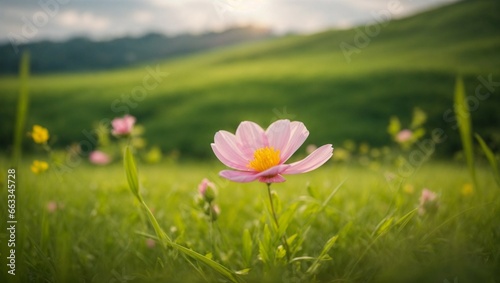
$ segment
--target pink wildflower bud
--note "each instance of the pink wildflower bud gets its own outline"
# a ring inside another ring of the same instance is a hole
[[[200,194],[204,199],[206,201],[209,203],[211,203],[215,198],[217,194],[216,188],[214,184],[207,179],[206,178],[202,180],[202,182],[198,185],[198,189]]]
[[[98,150],[91,152],[89,156],[89,161],[94,164],[99,165],[105,165],[111,162],[111,159],[108,154]]]
[[[413,132],[411,130],[405,129],[401,131],[396,135],[395,139],[398,143],[402,143],[407,142],[411,140],[413,136]]]
[[[134,125],[136,121],[136,118],[130,115],[126,115],[122,118],[116,118],[111,122],[113,127],[112,134],[115,136],[127,136],[131,134]]]

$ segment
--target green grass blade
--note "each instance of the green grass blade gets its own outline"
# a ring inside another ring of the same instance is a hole
[[[496,181],[498,186],[500,187],[500,174],[498,170],[498,166],[497,161],[494,154],[481,137],[476,133],[475,136],[476,139],[479,143],[489,162],[493,170],[494,174],[495,181]]]
[[[245,229],[243,235],[243,248],[242,255],[246,266],[250,266],[252,257],[252,251],[253,243],[252,238],[248,229]]]
[[[375,230],[372,234],[372,236],[380,236],[386,233],[391,227],[394,220],[394,218],[392,217],[387,217],[389,218],[384,218],[377,226]]]
[[[399,226],[399,231],[402,231],[407,224],[408,224],[415,214],[417,210],[418,209],[414,209],[412,210],[398,220],[394,225],[395,226]]]
[[[321,206],[318,212],[323,212],[323,211],[326,207],[330,201],[333,197],[334,196],[335,196],[339,189],[340,189],[347,179],[348,178],[346,178],[338,184],[338,186],[333,189],[329,195],[324,201]]]
[[[312,273],[316,272],[320,265],[320,262],[329,258],[327,255],[330,250],[336,242],[338,238],[338,235],[335,235],[328,240],[324,246],[321,253],[320,254],[315,260],[313,264],[311,265],[307,271],[307,273]]]
[[[464,153],[469,171],[473,182],[477,184],[476,180],[474,164],[473,144],[472,133],[472,128],[471,123],[470,114],[466,100],[464,83],[462,78],[458,77],[456,81],[454,101],[454,108],[463,148]]]
[[[234,272],[222,265],[203,255],[178,244],[172,241],[160,226],[155,217],[147,205],[143,200],[139,192],[139,184],[136,164],[129,145],[125,148],[124,159],[124,166],[129,186],[132,192],[141,203],[146,211],[148,217],[158,237],[161,241],[164,247],[169,246],[177,250],[183,254],[205,264],[232,282],[238,282]]]
[[[136,167],[134,158],[132,154],[130,146],[125,147],[124,160],[124,166],[127,179],[129,186],[129,187],[136,198],[142,202],[142,199],[139,192],[139,186],[137,169]]]
[[[204,263],[231,281],[237,283],[241,281],[235,275],[235,273],[224,266],[203,255],[200,254],[183,246],[171,241],[168,237],[162,240],[158,235],[156,237],[150,234],[138,231],[136,234],[149,238],[161,241],[165,244],[177,250],[183,254],[193,259]],[[243,275],[245,270],[239,272]]]
[[[174,248],[186,255],[192,258],[205,264],[225,277],[232,282],[239,282],[233,271],[205,256],[185,247],[171,241],[167,241],[169,245]]]
[[[27,111],[28,111],[29,93],[29,88],[28,83],[30,68],[30,57],[29,52],[23,52],[21,57],[20,68],[20,85],[19,98],[17,107],[16,120],[14,131],[13,152],[13,166],[17,167],[21,157],[22,145],[22,141]]]

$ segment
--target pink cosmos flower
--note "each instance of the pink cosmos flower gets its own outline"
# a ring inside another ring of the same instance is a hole
[[[130,134],[136,121],[136,118],[130,115],[126,115],[122,118],[116,118],[111,122],[113,127],[112,134],[115,136],[125,136]]]
[[[105,153],[101,151],[97,150],[96,151],[92,151],[89,156],[89,159],[91,163],[99,165],[105,165],[111,162],[111,158]]]
[[[220,131],[215,134],[214,141],[211,146],[218,159],[227,166],[236,170],[224,170],[219,173],[220,176],[235,182],[250,182],[256,180],[266,183],[276,183],[286,181],[282,175],[303,173],[311,171],[321,166],[331,158],[333,151],[332,145],[328,144],[321,146],[304,159],[290,164],[284,164],[304,142],[310,134],[302,122],[283,120],[279,120],[271,124],[265,131],[255,123],[247,121],[240,123],[235,134],[224,131]]]
[[[404,129],[397,134],[395,138],[397,142],[402,143],[406,142],[410,140],[411,140],[412,136],[413,136],[413,132],[411,130],[405,129]]]

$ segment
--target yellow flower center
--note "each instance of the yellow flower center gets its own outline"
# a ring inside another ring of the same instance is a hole
[[[266,147],[255,150],[254,154],[254,158],[247,166],[248,168],[253,169],[259,172],[261,172],[279,164],[280,160],[280,151],[276,150],[272,147]]]

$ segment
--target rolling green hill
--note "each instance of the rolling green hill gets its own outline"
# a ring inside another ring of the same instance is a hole
[[[116,69],[139,64],[152,60],[169,59],[227,46],[257,41],[273,37],[271,30],[253,27],[238,27],[219,32],[210,32],[196,35],[190,34],[183,34],[171,37],[156,33],[152,33],[139,37],[126,37],[118,38],[107,41],[95,41],[85,38],[76,38],[63,42],[57,42],[45,41],[23,44],[19,46],[8,44],[0,45],[0,74],[13,74],[18,72],[18,61],[23,50],[30,50],[32,73],[42,73],[105,70]]]
[[[447,112],[452,106],[454,82],[457,74],[464,76],[468,95],[474,96],[477,87],[481,85],[478,76],[500,82],[500,3],[496,1],[464,1],[407,18],[371,26],[339,31],[333,30],[306,36],[291,36],[259,43],[238,46],[160,63],[152,62],[148,66],[105,72],[33,76],[30,81],[31,96],[28,126],[37,123],[48,127],[60,145],[87,139],[82,131],[91,129],[99,121],[123,115],[128,109],[145,127],[149,144],[158,144],[165,150],[179,149],[182,154],[201,157],[212,156],[209,144],[218,129],[234,131],[240,120],[253,120],[264,125],[277,118],[290,118],[303,121],[311,132],[308,142],[320,144],[328,142],[338,146],[345,138],[369,142],[376,145],[388,144],[390,139],[385,131],[391,114],[401,116],[404,123],[408,123],[414,106],[418,106],[429,114],[428,131],[439,126],[451,137],[441,146],[441,152],[453,152],[459,148],[458,136]],[[490,86],[490,97],[478,100],[477,110],[472,113],[475,131],[488,138],[498,133],[500,97],[497,85]],[[14,112],[19,83],[15,77],[1,77],[0,82],[0,134],[2,145],[7,146],[11,143]],[[147,68],[157,69],[169,74],[155,87],[150,87],[140,100],[121,101],[123,95],[131,97],[132,93],[143,87],[143,79],[149,75]],[[349,46],[352,52],[349,63],[341,47]],[[363,33],[368,40],[360,41]],[[480,90],[486,94],[487,87]],[[371,31],[373,36],[365,35]]]

